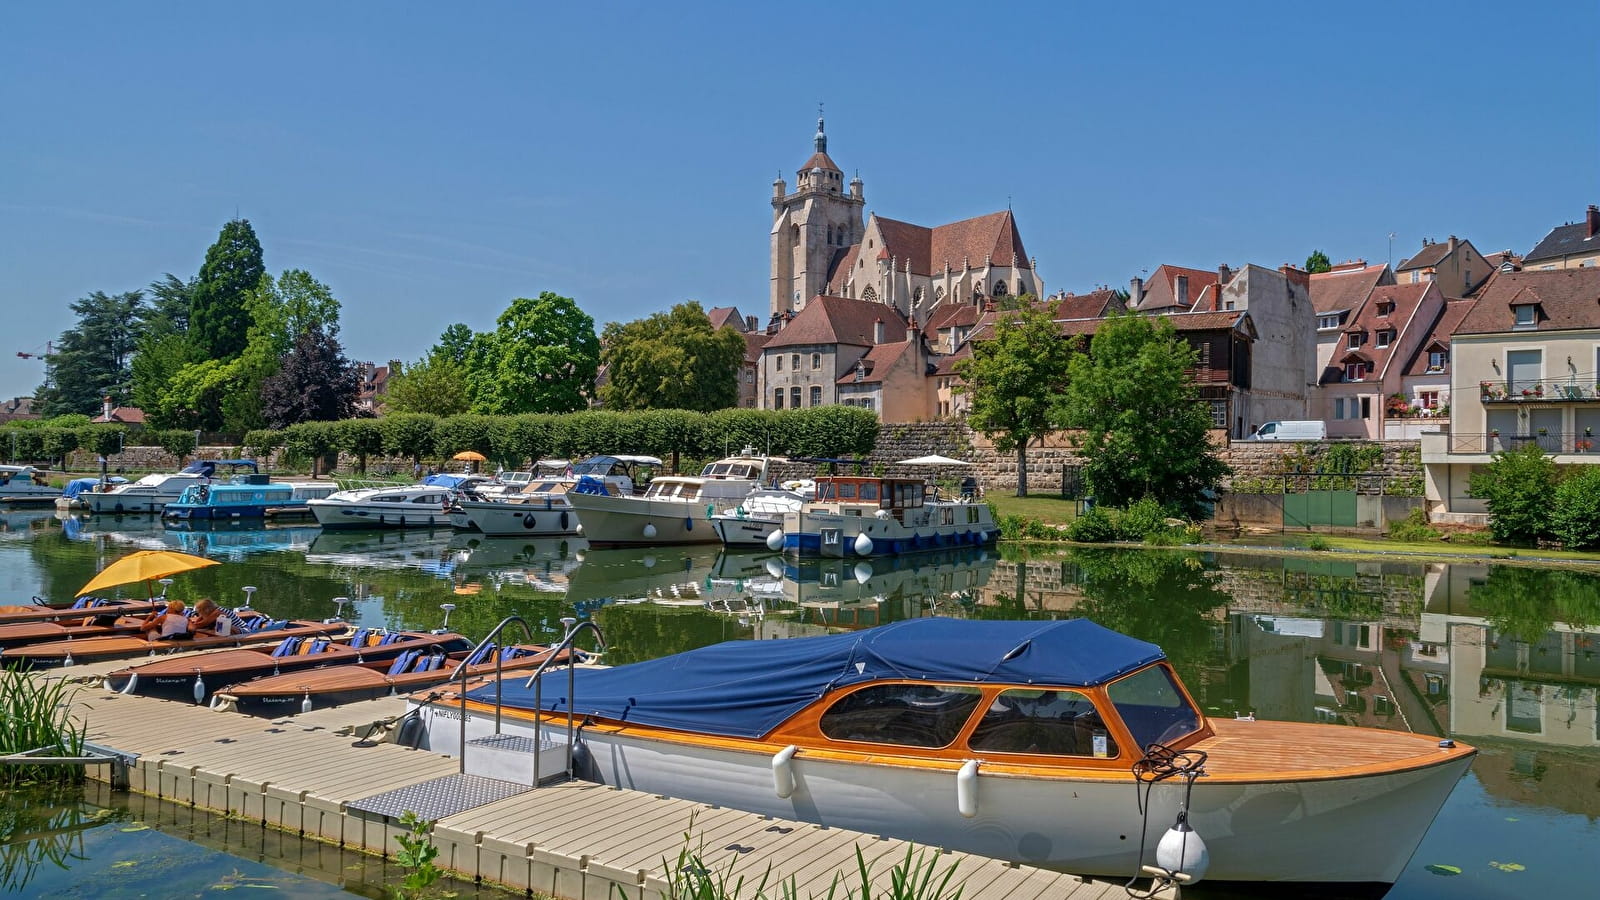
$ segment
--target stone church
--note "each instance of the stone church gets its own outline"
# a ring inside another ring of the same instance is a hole
[[[781,176],[773,182],[771,246],[771,313],[777,323],[796,313],[818,295],[836,296],[891,305],[906,319],[924,323],[936,309],[947,303],[979,306],[987,298],[1025,293],[1044,296],[1035,261],[1027,255],[1011,212],[1007,210],[931,228],[874,215],[865,218],[864,184],[858,175],[845,184],[842,172],[828,154],[824,122],[819,116],[814,152],[796,173],[796,189],[792,194]]]

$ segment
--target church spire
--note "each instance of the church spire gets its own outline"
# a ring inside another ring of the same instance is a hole
[[[827,147],[827,140],[824,127],[823,108],[821,103],[819,103],[819,116],[817,124],[817,132],[815,136],[815,151],[818,153],[826,153]]]

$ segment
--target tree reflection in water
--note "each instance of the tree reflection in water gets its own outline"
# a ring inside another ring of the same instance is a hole
[[[81,788],[75,784],[63,787],[35,787],[6,792],[0,807],[0,894],[25,896],[27,887],[47,864],[63,871],[86,859],[83,838],[85,832],[100,825],[126,818],[125,814],[109,809],[91,809],[81,802]]]

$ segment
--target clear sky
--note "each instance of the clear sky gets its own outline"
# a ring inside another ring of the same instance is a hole
[[[343,340],[352,359],[416,359],[451,321],[486,330],[511,299],[550,290],[572,297],[600,323],[637,317],[688,298],[766,316],[771,181],[780,170],[789,182],[810,151],[818,101],[826,101],[830,155],[864,180],[869,211],[930,226],[1012,206],[1049,291],[1119,284],[1164,262],[1201,267],[1302,262],[1312,249],[1371,260],[1404,259],[1426,238],[1467,237],[1482,251],[1525,250],[1600,198],[1600,3],[1561,3],[856,3],[9,3],[0,17],[0,398],[31,394],[43,368],[15,351],[38,351],[73,321],[66,305],[89,291],[138,289],[167,272],[192,276],[223,223],[237,213],[254,223],[270,271],[307,268],[343,301]]]

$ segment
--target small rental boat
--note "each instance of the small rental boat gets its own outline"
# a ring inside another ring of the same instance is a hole
[[[0,649],[67,640],[78,641],[89,638],[120,635],[142,637],[140,630],[148,613],[156,608],[145,601],[123,601],[123,606],[117,601],[103,601],[108,605],[88,607],[73,617],[47,621],[26,622],[0,626]],[[246,624],[260,618],[260,614],[249,610],[236,613]]]
[[[797,511],[815,497],[815,482],[807,480],[776,488],[757,488],[732,509],[717,513],[712,518],[712,526],[723,545],[732,548],[766,548],[773,532],[781,530],[785,514]]]
[[[0,606],[0,627],[18,624],[48,622],[67,619],[79,619],[91,615],[99,615],[108,613],[145,615],[159,603],[166,603],[164,598],[140,600],[80,597],[73,601],[53,604],[35,596],[31,605],[24,604]]]
[[[748,446],[740,455],[709,462],[698,476],[656,476],[642,496],[615,495],[597,485],[592,490],[583,480],[566,495],[578,515],[581,535],[593,546],[605,547],[716,543],[719,539],[709,520],[718,512],[731,509],[745,499],[764,479],[769,459]]]
[[[307,501],[332,495],[339,488],[331,482],[311,482],[303,483],[271,482],[266,475],[246,475],[222,484],[198,484],[187,487],[175,502],[167,504],[163,510],[163,517],[174,520],[193,520],[260,519],[272,515],[294,512],[309,513]]]
[[[38,470],[31,466],[0,465],[0,504],[13,504],[50,503],[61,495],[62,491],[38,480]]]
[[[197,635],[189,639],[149,639],[143,635],[115,635],[51,641],[10,648],[0,652],[0,665],[21,665],[34,668],[48,668],[68,666],[78,663],[152,655],[175,654],[193,650],[240,647],[271,642],[290,637],[320,637],[343,633],[349,629],[343,621],[277,620],[261,617],[253,620],[261,623],[255,630],[224,636]]]
[[[309,500],[307,504],[318,522],[324,529],[345,528],[360,529],[449,527],[453,493],[452,488],[440,485],[418,484],[419,485],[358,488],[337,491],[324,498]]]
[[[104,492],[93,491],[80,494],[78,499],[83,501],[92,514],[161,513],[166,505],[177,501],[189,486],[211,483],[219,467],[229,467],[231,471],[248,470],[251,474],[257,471],[257,462],[247,459],[229,460],[197,460],[177,473],[146,475],[134,482],[117,485]]]
[[[659,467],[663,461],[653,456],[613,455],[592,457],[570,467],[571,475],[565,474],[567,467],[563,461],[562,473],[521,482],[517,491],[485,492],[484,488],[458,497],[451,520],[457,527],[475,529],[491,536],[553,536],[578,534],[579,519],[568,496],[580,482],[590,491],[601,489],[613,496],[633,496],[634,478],[641,466]]]
[[[385,696],[410,693],[460,678],[473,679],[494,676],[497,670],[509,674],[531,670],[545,661],[551,653],[548,647],[536,645],[512,645],[501,648],[491,643],[473,649],[445,654],[412,651],[388,661],[370,659],[361,663],[348,663],[302,672],[271,675],[231,685],[215,694],[210,706],[220,711],[234,711],[250,715],[276,717]]]
[[[517,736],[556,746],[546,757],[566,758],[569,714],[580,724],[571,759],[578,774],[605,784],[959,850],[1082,875],[1133,876],[1146,864],[1222,882],[1394,883],[1475,754],[1473,747],[1406,733],[1342,726],[1209,718],[1198,708],[1158,647],[1083,620],[985,621],[922,617],[846,634],[761,641],[732,641],[625,666],[573,670],[571,698],[567,673],[532,684],[506,679],[500,707],[493,687],[469,689],[465,697],[413,698],[429,748],[462,754],[466,773],[532,780],[531,765],[507,755]]]
[[[214,691],[254,678],[289,673],[304,679],[308,670],[370,662],[387,668],[403,659],[408,666],[420,660],[433,659],[436,665],[451,653],[472,649],[472,642],[460,634],[400,631],[363,628],[348,636],[286,636],[272,650],[244,648],[197,656],[170,657],[112,672],[103,680],[106,688],[122,693],[205,703]]]
[[[768,535],[768,548],[799,556],[842,557],[894,554],[957,546],[984,545],[997,539],[999,532],[987,503],[967,495],[954,499],[943,498],[922,479],[908,478],[829,476],[816,479],[816,499],[783,515],[782,527]]]

